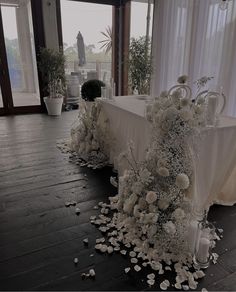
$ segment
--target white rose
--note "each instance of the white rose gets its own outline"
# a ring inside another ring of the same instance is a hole
[[[157,171],[160,176],[167,177],[169,176],[169,170],[165,167],[160,167]]]
[[[160,199],[157,204],[159,208],[159,209],[164,210],[165,210],[169,207],[169,203],[167,199]]]
[[[167,98],[166,98],[162,100],[161,104],[161,108],[165,110],[166,109],[172,105],[172,103],[171,99]]]
[[[188,98],[182,98],[180,101],[180,103],[181,107],[185,107],[189,105],[190,103],[190,99]]]
[[[140,198],[138,203],[140,207],[141,210],[143,210],[147,207],[147,203],[145,199],[144,198]]]
[[[201,96],[198,98],[197,99],[197,104],[200,104],[198,105],[203,104],[205,103],[205,98]]]
[[[171,122],[170,121],[166,121],[166,120],[161,123],[161,128],[164,132],[168,132],[171,127]]]
[[[181,97],[182,97],[182,95],[181,90],[177,89],[179,90],[175,90],[171,95],[172,101],[175,103],[179,102]]]
[[[194,108],[196,114],[201,115],[204,111],[204,106],[202,105],[195,105]]]
[[[165,158],[162,158],[158,160],[157,165],[158,168],[165,167],[167,163],[167,162]]]
[[[141,219],[141,223],[146,224],[155,224],[157,222],[158,218],[158,214],[150,213],[146,214],[142,214]]]
[[[156,206],[152,204],[150,204],[149,207],[149,212],[152,213],[157,213],[158,209],[157,206]]]
[[[173,222],[171,221],[169,221],[163,224],[163,228],[167,234],[168,234],[172,235],[176,233],[176,228]]]
[[[140,216],[139,205],[135,205],[134,208],[133,213],[134,217],[139,218]]]
[[[141,182],[135,182],[132,187],[132,191],[137,194],[140,194],[142,191],[143,190],[143,186]]]
[[[187,175],[183,173],[177,175],[175,183],[177,187],[178,186],[181,189],[186,189],[188,188],[190,183],[189,179]]]
[[[170,107],[166,110],[164,114],[165,114],[165,119],[171,121],[175,121],[178,115],[178,111],[175,107],[171,106],[173,107]]]
[[[185,216],[185,213],[183,209],[179,208],[178,208],[172,213],[172,217],[177,221],[178,221],[182,220]]]
[[[146,196],[146,200],[148,204],[150,204],[154,203],[157,199],[157,194],[155,192],[151,191],[149,191]]]
[[[181,110],[179,114],[180,114],[180,116],[184,121],[188,121],[192,119],[193,117],[192,112],[191,111],[186,109],[187,110],[184,109],[182,110]]]
[[[151,225],[148,230],[148,237],[151,238],[155,235],[156,235],[157,231],[157,226],[155,225]]]

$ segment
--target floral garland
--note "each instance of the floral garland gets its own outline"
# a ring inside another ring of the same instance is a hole
[[[97,101],[93,102],[89,102],[81,101],[79,108],[79,114],[77,124],[71,131],[71,139],[70,148],[74,153],[77,158],[77,162],[79,161],[81,166],[85,166],[90,167],[94,169],[101,168],[109,164],[109,152],[111,148],[111,138],[109,128],[109,122],[102,111],[100,102]]]
[[[191,101],[191,92],[189,87],[185,85],[186,76],[182,76],[178,80],[181,86],[175,86],[167,92],[162,92],[160,96],[154,99],[154,103],[147,106],[147,118],[152,127],[152,135],[149,148],[147,152],[145,161],[139,163],[135,161],[133,153],[133,145],[129,143],[128,152],[120,155],[120,160],[127,159],[131,169],[125,171],[124,175],[119,178],[119,192],[117,196],[109,198],[111,204],[100,203],[102,214],[97,218],[91,218],[91,222],[99,226],[99,230],[108,234],[108,246],[103,238],[97,240],[95,248],[103,252],[120,251],[124,256],[128,247],[131,263],[135,264],[134,270],[138,272],[143,267],[149,266],[159,274],[163,274],[165,270],[171,270],[171,264],[176,273],[174,288],[179,289],[197,289],[197,280],[206,275],[200,270],[193,270],[193,256],[187,240],[192,208],[190,197],[191,192],[193,171],[191,160],[191,154],[187,145],[187,140],[199,133],[201,128],[205,126],[206,103],[204,97],[198,96],[195,101]],[[155,274],[149,274],[146,282],[151,286],[155,284]],[[160,288],[165,291],[170,285],[170,281],[166,280],[161,283]],[[215,233],[212,239],[220,239]],[[112,218],[106,215],[113,212]],[[204,81],[200,79],[198,85]],[[125,269],[127,273],[130,268]]]

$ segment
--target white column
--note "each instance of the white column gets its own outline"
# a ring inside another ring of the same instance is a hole
[[[42,0],[43,15],[44,27],[45,39],[46,43],[46,47],[51,49],[58,50],[59,48],[58,31],[57,24],[56,5],[56,1],[54,0]]]

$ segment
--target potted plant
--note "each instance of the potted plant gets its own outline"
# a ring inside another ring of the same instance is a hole
[[[105,83],[97,79],[91,79],[93,80],[89,80],[84,83],[81,88],[81,94],[82,98],[86,101],[90,101],[90,102],[95,100],[97,96],[98,97],[101,97],[101,87],[104,87],[105,85]]]
[[[137,39],[132,37],[129,48],[129,56],[128,63],[129,69],[128,73],[129,83],[129,90],[132,95],[135,91],[138,94],[149,94],[150,87],[150,83],[152,71],[151,47],[149,38],[142,36]]]
[[[60,115],[62,107],[64,97],[65,87],[65,71],[64,73],[65,58],[62,51],[57,51],[52,49],[46,48],[41,48],[40,53],[40,60],[38,65],[41,73],[42,77],[43,86],[45,94],[44,100],[49,115]]]

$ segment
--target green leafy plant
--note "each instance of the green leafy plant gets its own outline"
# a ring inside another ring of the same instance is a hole
[[[150,83],[152,71],[151,48],[150,41],[146,39],[147,38],[143,36],[137,39],[132,37],[129,48],[129,57],[128,64],[129,68],[128,72],[129,82],[129,89],[132,93],[136,91],[140,94],[149,94],[150,87]]]
[[[46,48],[41,48],[40,51],[40,60],[38,64],[38,66],[42,76],[42,80],[44,88],[45,94],[48,95],[53,98],[54,97],[59,97],[64,94],[66,82],[64,69],[65,61],[65,56],[64,56],[62,51],[57,51],[52,49]]]
[[[109,26],[108,26],[105,31],[106,32],[101,32],[101,33],[105,38],[105,39],[98,42],[101,44],[103,45],[99,48],[101,49],[105,49],[105,53],[109,53],[111,51],[112,47],[112,28]]]
[[[101,95],[101,87],[105,86],[105,82],[104,84],[102,81],[95,79],[91,80],[89,80],[84,83],[81,88],[81,95],[84,100],[89,101],[94,101],[96,97],[100,97]]]

